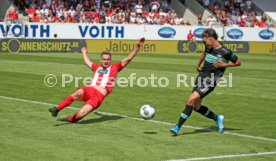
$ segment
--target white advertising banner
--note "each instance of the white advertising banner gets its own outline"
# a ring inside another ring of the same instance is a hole
[[[197,40],[200,40],[201,33],[208,27],[193,26],[175,26],[153,25],[132,25],[98,24],[73,24],[51,23],[47,24],[43,23],[27,23],[23,25],[21,24],[12,24],[8,25],[5,23],[0,23],[0,38],[11,38],[48,39],[58,38],[59,39],[116,39],[135,40],[144,37],[148,40],[187,40],[187,36],[190,29],[195,36]],[[215,28],[219,35],[219,39],[223,39],[226,41],[254,41],[275,42],[276,40],[275,34],[276,30],[275,28],[268,29],[264,28],[249,28],[215,27]]]

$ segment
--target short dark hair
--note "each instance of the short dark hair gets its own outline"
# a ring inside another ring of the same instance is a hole
[[[215,30],[211,28],[207,28],[209,29],[205,29],[201,36],[201,38],[205,38],[203,37],[208,38],[212,37],[217,40],[218,38],[218,36]]]
[[[101,53],[101,57],[104,55],[109,55],[111,59],[111,53],[107,52],[108,51],[104,51]]]

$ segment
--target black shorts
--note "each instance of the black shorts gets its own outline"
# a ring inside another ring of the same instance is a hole
[[[220,77],[212,76],[206,76],[198,75],[195,81],[194,86],[192,92],[197,91],[199,94],[201,99],[208,95],[210,93],[214,90],[216,86],[219,81]]]

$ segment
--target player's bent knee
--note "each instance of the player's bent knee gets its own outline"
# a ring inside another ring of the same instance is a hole
[[[189,97],[187,101],[187,104],[191,106],[194,106],[195,104],[195,98],[191,97]]]
[[[74,92],[71,96],[72,96],[74,100],[80,100],[82,97],[84,93],[83,89],[78,89],[78,90]]]
[[[85,104],[79,112],[81,115],[86,115],[93,111],[94,109],[91,105],[87,104]]]
[[[78,95],[73,95],[75,94],[71,95],[72,96],[74,100],[79,100],[80,96]]]
[[[200,96],[197,92],[193,92],[189,97],[187,101],[188,106],[189,105],[194,106],[197,104],[198,104],[199,99],[200,101]]]
[[[82,98],[83,94],[79,93],[75,93],[70,96],[72,96],[74,100],[80,100]]]
[[[196,103],[193,107],[193,110],[198,111],[201,105],[197,104]]]

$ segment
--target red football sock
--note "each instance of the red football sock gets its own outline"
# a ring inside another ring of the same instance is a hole
[[[67,118],[67,121],[73,123],[79,121],[81,118],[78,117],[78,112],[73,115],[75,116],[71,116]]]
[[[74,100],[72,96],[69,96],[67,97],[63,100],[62,101],[58,106],[57,108],[59,111],[66,107],[70,105]]]

